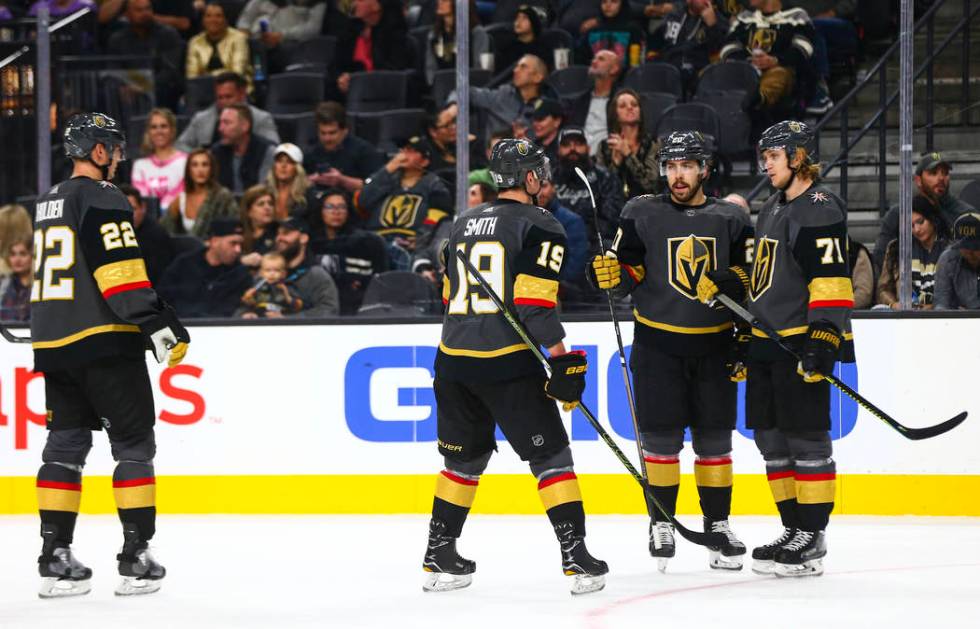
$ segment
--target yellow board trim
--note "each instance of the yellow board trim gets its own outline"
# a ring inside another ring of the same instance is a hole
[[[513,291],[515,300],[521,298],[543,300],[556,303],[559,285],[558,281],[545,279],[522,273],[518,275],[514,283]]]
[[[93,275],[96,280],[100,291],[104,293],[108,290],[123,285],[149,281],[144,261],[140,258],[135,258],[111,263],[101,266],[94,271]]]
[[[695,479],[698,486],[707,487],[726,488],[732,486],[733,479],[732,468],[732,464],[718,465],[701,465],[695,464]]]
[[[843,300],[850,301],[854,300],[853,287],[850,278],[844,277],[819,277],[813,279],[808,286],[810,296],[809,301]]]
[[[437,475],[435,492],[435,496],[445,501],[458,506],[467,508],[471,507],[475,498],[478,486],[476,485],[465,485],[453,481],[441,473]]]
[[[407,475],[158,476],[158,511],[167,514],[237,513],[242,514],[362,514],[431,513],[433,485],[431,473]],[[864,515],[980,516],[980,500],[963,500],[964,496],[980,495],[980,475],[838,475],[834,513]],[[496,475],[481,476],[480,488],[472,512],[486,514],[542,514],[535,480],[530,474]],[[646,505],[632,478],[624,474],[585,474],[578,477],[587,514],[646,514]],[[765,474],[735,474],[733,497],[733,515],[777,514]],[[0,477],[0,514],[37,514],[35,477]],[[111,476],[86,476],[81,508],[82,513],[115,514]],[[686,474],[681,482],[677,514],[701,514],[693,474]]]
[[[478,358],[492,358],[524,350],[528,350],[528,346],[523,343],[513,345],[494,350],[489,350],[485,351],[450,348],[441,343],[439,347],[442,352],[448,355]]]
[[[114,332],[127,332],[140,333],[139,327],[135,325],[121,324],[109,324],[85,329],[66,337],[50,341],[40,341],[32,343],[32,349],[48,349],[62,347],[81,340],[88,337],[98,334]]]
[[[115,488],[113,490],[115,501],[118,508],[125,509],[131,509],[153,507],[156,503],[156,488],[155,484],[148,484],[139,486]]]
[[[582,496],[577,479],[570,479],[568,480],[560,481],[538,490],[539,495],[542,505],[546,511],[563,504],[577,501],[582,502]]]
[[[634,308],[634,316],[636,320],[646,326],[675,333],[688,334],[705,334],[716,333],[731,329],[733,326],[733,322],[729,321],[721,325],[704,327],[691,327],[677,326],[653,321],[640,315],[638,311]]]

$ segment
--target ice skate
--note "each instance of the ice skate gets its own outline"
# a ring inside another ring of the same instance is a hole
[[[61,544],[55,539],[58,533],[57,525],[42,524],[41,531],[43,542],[41,555],[38,560],[39,570],[42,581],[38,594],[41,599],[59,598],[83,595],[90,592],[92,571],[75,558],[69,546]]]
[[[779,537],[770,543],[754,548],[752,554],[753,561],[752,570],[754,573],[767,576],[774,574],[775,564],[775,557],[776,553],[780,547],[790,541],[794,536],[796,532],[795,528],[784,527],[783,531]]]
[[[433,518],[430,522],[428,543],[423,563],[423,570],[429,573],[423,586],[423,591],[430,592],[439,592],[450,591],[468,587],[472,582],[472,575],[475,571],[476,565],[474,561],[463,558],[456,551],[456,538],[445,535],[446,523],[441,520]]]
[[[826,554],[826,544],[824,531],[818,531],[814,532],[798,530],[792,539],[776,551],[775,558],[775,573],[777,577],[792,577],[819,576],[823,574],[823,566],[822,559]]]
[[[154,559],[149,550],[146,542],[141,539],[138,530],[135,526],[126,524],[124,528],[124,543],[122,551],[117,555],[119,574],[123,577],[115,591],[116,596],[123,596],[149,594],[158,591],[166,574],[165,568]]]
[[[662,573],[666,572],[669,559],[674,557],[676,550],[674,536],[674,528],[672,524],[668,522],[657,522],[651,521],[649,529],[649,551],[651,556],[657,558],[658,564],[658,570]]]
[[[709,553],[709,564],[712,569],[733,570],[742,570],[746,548],[731,530],[728,519],[712,521],[705,518],[704,523],[705,532],[723,533],[728,541],[720,547],[708,547]]]
[[[606,562],[595,558],[589,553],[585,545],[584,537],[575,533],[574,526],[571,522],[560,522],[554,527],[559,540],[562,558],[562,569],[565,575],[572,577],[571,594],[578,595],[601,591],[605,585],[605,576],[608,572],[608,566]]]

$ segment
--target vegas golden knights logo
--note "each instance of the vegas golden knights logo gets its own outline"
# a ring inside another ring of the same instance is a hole
[[[776,261],[776,252],[779,242],[773,239],[765,238],[759,238],[755,248],[751,279],[751,296],[754,301],[763,295],[771,285]]]
[[[671,286],[686,297],[693,300],[697,299],[697,284],[702,275],[708,271],[716,268],[716,239],[712,237],[700,237],[692,234],[686,237],[668,238],[668,280]]]
[[[413,194],[398,194],[390,197],[382,210],[380,220],[381,225],[386,228],[392,228],[411,229],[415,224],[418,211],[422,201],[422,196]]]
[[[773,29],[758,29],[753,32],[751,38],[749,48],[752,49],[758,48],[767,53],[771,51],[776,39],[776,31]]]

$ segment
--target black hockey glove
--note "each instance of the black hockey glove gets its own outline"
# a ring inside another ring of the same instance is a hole
[[[825,374],[832,374],[838,355],[842,338],[837,328],[830,322],[821,320],[814,322],[809,325],[798,371],[807,383],[820,382]]]
[[[749,289],[749,277],[747,272],[741,267],[736,266],[727,268],[714,270],[702,274],[697,286],[698,299],[705,304],[710,305],[718,293],[724,294],[737,303],[744,302]]]
[[[746,327],[745,329],[736,328],[729,350],[728,359],[726,363],[729,370],[729,379],[733,382],[744,382],[747,377],[746,359],[751,338],[751,333],[750,328]]]
[[[574,408],[580,400],[585,388],[585,377],[587,369],[587,361],[585,351],[577,350],[565,354],[549,357],[548,362],[552,373],[551,378],[545,383],[545,391],[547,395],[561,402],[564,410],[568,411]]]
[[[161,299],[158,304],[161,308],[160,314],[146,323],[140,326],[142,332],[147,341],[148,348],[152,350],[158,363],[162,363],[166,360],[169,368],[179,364],[186,354],[190,340],[189,333],[180,322],[173,308]]]

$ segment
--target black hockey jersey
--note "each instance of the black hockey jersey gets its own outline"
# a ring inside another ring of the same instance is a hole
[[[853,347],[850,320],[854,297],[848,262],[846,209],[839,197],[822,185],[814,185],[787,204],[781,192],[769,198],[760,212],[757,222],[749,301],[749,309],[794,344],[802,342],[810,321],[826,320],[836,326],[844,335],[840,357],[845,362],[853,362]],[[784,354],[758,330],[753,330],[752,354],[757,357],[786,358]]]
[[[736,205],[709,197],[702,206],[686,206],[674,204],[669,195],[644,195],[631,199],[624,208],[613,247],[624,272],[617,293],[631,292],[635,306],[635,342],[651,344],[676,355],[697,356],[716,350],[731,340],[733,321],[730,312],[705,306],[697,298],[697,284],[702,275],[709,270],[747,264],[752,235],[751,223],[746,213]]]
[[[759,10],[740,12],[719,54],[724,62],[731,59],[742,60],[750,58],[753,49],[758,49],[777,58],[780,66],[799,70],[803,70],[803,64],[808,63],[813,53],[814,30],[808,15],[803,9],[795,8],[766,14]]]
[[[132,223],[132,210],[125,196],[113,184],[84,177],[76,177],[56,185],[37,201],[34,218],[35,273],[31,296],[32,306],[31,329],[36,371],[49,371],[75,367],[100,358],[117,355],[141,356],[145,350],[145,343],[139,327],[161,313],[161,304],[148,279]]]
[[[565,333],[556,311],[559,274],[565,253],[566,239],[563,227],[551,213],[541,208],[502,199],[488,205],[472,208],[461,215],[456,222],[444,252],[446,259],[443,296],[446,307],[441,340],[435,363],[436,376],[447,380],[491,382],[513,379],[524,375],[544,373],[542,366],[456,255],[457,250],[464,252],[505,304],[523,324],[531,337],[546,348],[563,340]]]

